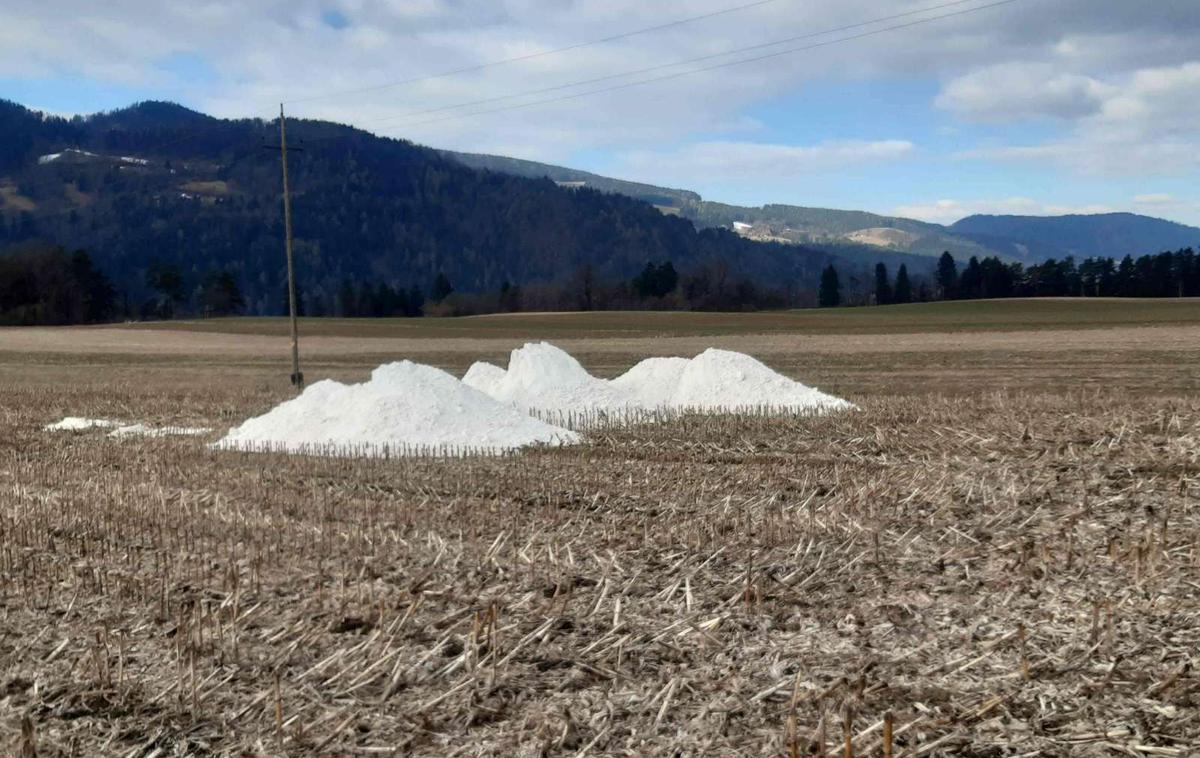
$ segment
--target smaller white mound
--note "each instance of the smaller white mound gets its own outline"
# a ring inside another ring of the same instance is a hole
[[[122,422],[106,419],[96,419],[81,417],[65,417],[59,421],[43,426],[44,431],[83,431],[95,428],[115,428],[121,426]]]
[[[522,411],[551,414],[578,411],[624,412],[629,411],[690,410],[705,412],[771,411],[832,411],[854,409],[850,403],[788,378],[747,354],[711,348],[692,359],[677,357],[660,357],[645,359],[612,381],[594,377],[573,357],[551,344],[532,342],[512,352],[508,370],[483,362],[472,365],[462,382]]]
[[[578,361],[563,350],[545,342],[527,344],[511,353],[508,369],[502,377],[489,371],[488,376],[496,380],[487,393],[501,402],[508,403],[524,411],[534,410],[551,412],[612,409],[626,406],[625,399],[607,381],[591,376]]]
[[[368,382],[348,385],[327,379],[309,386],[302,394],[237,427],[213,446],[222,449],[368,455],[400,455],[424,449],[468,449],[496,453],[536,444],[570,444],[580,441],[576,433],[541,422],[468,386],[442,370],[404,360],[375,368]]]
[[[471,365],[462,380],[464,384],[494,397],[500,383],[504,380],[506,373],[505,369],[490,363],[482,361],[478,361]]]
[[[678,357],[656,357],[643,360],[624,373],[611,381],[611,385],[626,398],[626,404],[631,408],[651,410],[676,406],[675,396],[682,377],[691,363],[689,359]]]
[[[690,361],[680,376],[672,402],[676,407],[703,410],[732,410],[758,408],[823,411],[853,409],[851,403],[795,381],[775,371],[754,358],[743,353],[709,348]]]

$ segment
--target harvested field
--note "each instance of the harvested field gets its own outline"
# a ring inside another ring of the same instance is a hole
[[[684,417],[662,425],[595,431],[586,445],[488,460],[337,460],[209,452],[209,437],[108,439],[102,432],[44,433],[40,426],[67,414],[224,429],[286,397],[285,372],[268,362],[279,338],[248,352],[238,336],[184,361],[211,333],[130,348],[92,340],[91,330],[61,330],[37,352],[24,346],[28,332],[0,332],[0,553],[5,577],[0,620],[0,739],[11,752],[34,739],[40,755],[818,755],[844,755],[847,732],[856,755],[881,755],[889,723],[896,755],[1184,755],[1200,738],[1200,405],[1196,394],[1200,347],[1180,323],[1150,327],[1136,340],[1108,347],[1104,329],[1059,327],[1092,340],[1002,331],[1004,343],[937,349],[948,334],[913,331],[910,351],[886,353],[877,335],[811,355],[782,346],[775,366],[861,405],[862,412],[815,418]],[[661,338],[632,334],[571,345],[588,368],[611,375],[637,357],[663,352]],[[419,343],[407,354],[454,368],[508,350],[512,337],[484,335]],[[381,350],[332,343],[305,372],[360,378]]]

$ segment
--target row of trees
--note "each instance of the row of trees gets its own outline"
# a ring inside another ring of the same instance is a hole
[[[107,277],[95,267],[85,251],[69,252],[62,247],[41,245],[24,245],[0,255],[0,325],[54,325],[103,322],[112,319],[117,311],[116,291]]]
[[[603,280],[592,267],[581,267],[568,281],[516,285],[505,281],[497,291],[486,293],[458,293],[445,273],[437,274],[427,292],[416,286],[396,287],[386,283],[357,283],[347,278],[333,296],[300,290],[298,303],[300,316],[406,317],[542,310],[667,309],[686,310],[746,310],[785,307],[796,301],[790,292],[759,287],[747,279],[734,279],[728,266],[713,263],[681,275],[670,262],[650,263],[629,281]],[[94,323],[120,318],[163,319],[181,315],[222,316],[245,312],[247,304],[234,272],[213,269],[189,285],[188,276],[177,265],[154,262],[146,274],[146,285],[154,295],[134,309],[85,253],[43,243],[27,243],[0,254],[0,323],[10,325]],[[1049,296],[1170,297],[1200,296],[1200,255],[1189,249],[1120,260],[1091,257],[1078,264],[1071,258],[1027,266],[994,258],[970,258],[963,269],[948,251],[941,256],[932,279],[912,278],[903,263],[892,280],[884,263],[876,265],[873,303],[886,304],[934,300]],[[822,271],[816,305],[833,308],[846,302],[839,273],[832,263]],[[280,299],[287,314],[286,290]]]
[[[1127,256],[1121,259],[1090,257],[1078,262],[1072,257],[1026,266],[1018,262],[1007,263],[996,257],[979,258],[972,256],[961,270],[957,261],[948,251],[939,257],[932,288],[922,280],[915,289],[905,266],[901,264],[893,284],[884,263],[876,264],[873,304],[909,303],[913,301],[1024,297],[1132,297],[1159,298],[1200,296],[1200,256],[1191,248],[1135,257]],[[835,267],[831,263],[822,274],[819,296],[820,307],[835,307],[843,303],[841,284]]]
[[[446,274],[440,272],[427,289],[344,279],[335,293],[302,284],[298,297],[301,316],[380,317],[454,316],[523,311],[661,310],[754,310],[785,307],[797,301],[795,293],[758,286],[747,278],[735,276],[729,266],[721,262],[698,267],[681,275],[670,262],[648,262],[639,274],[625,281],[603,277],[595,267],[583,265],[566,279],[520,285],[504,280],[498,289],[482,292],[458,292]],[[287,314],[286,289],[281,287],[280,314]]]
[[[120,319],[145,318],[169,318],[179,313],[213,316],[230,315],[243,312],[246,304],[235,276],[230,271],[216,270],[205,275],[191,292],[186,288],[184,277],[177,267],[154,266],[148,277],[155,295],[139,305],[132,303],[94,263],[90,255],[82,250],[70,252],[64,247],[43,242],[28,242],[0,251],[0,325],[56,325],[102,323]]]
[[[994,257],[979,259],[972,256],[960,273],[956,260],[947,252],[939,259],[936,276],[939,295],[944,299],[962,299],[1051,296],[1160,298],[1200,296],[1200,258],[1192,248],[1135,257],[1127,255],[1118,262],[1111,258],[1088,258],[1078,263],[1071,256],[1061,260],[1050,259],[1040,264],[1025,266],[1019,263],[1006,263]]]
[[[654,310],[744,311],[787,307],[801,300],[801,292],[759,286],[746,277],[737,276],[727,263],[718,261],[679,272],[671,262],[648,262],[638,274],[627,280],[605,277],[593,266],[583,265],[565,279],[517,285],[507,282],[491,292],[453,292],[443,299],[431,295],[424,308],[425,315],[466,315],[500,312],[533,311]],[[816,304],[811,297],[804,305]]]

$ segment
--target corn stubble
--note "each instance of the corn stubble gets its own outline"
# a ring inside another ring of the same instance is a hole
[[[501,458],[366,460],[212,452],[198,439],[109,440],[101,435],[43,434],[45,409],[63,401],[45,389],[14,390],[1,401],[6,432],[0,446],[0,607],[0,737],[10,755],[565,755],[736,754],[831,755],[1184,755],[1200,736],[1200,479],[1200,408],[1194,400],[1053,394],[867,399],[862,413],[784,419],[687,416],[630,428],[596,428],[588,445]],[[213,427],[255,410],[251,397],[212,388],[159,407]],[[77,414],[112,412],[112,397],[81,389],[70,399]]]

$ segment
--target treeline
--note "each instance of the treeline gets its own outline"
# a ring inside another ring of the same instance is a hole
[[[92,324],[124,320],[173,318],[179,316],[227,316],[244,312],[246,304],[235,275],[225,270],[212,270],[189,290],[182,273],[176,266],[152,265],[148,285],[156,293],[144,302],[134,303],[94,263],[89,253],[83,250],[70,251],[62,246],[40,241],[31,241],[0,250],[0,326]]]
[[[35,244],[18,247],[0,256],[0,325],[56,325],[98,323],[111,320],[118,312],[117,293],[108,278],[94,266],[88,254],[82,250],[70,252],[61,247]]]
[[[899,304],[917,301],[1028,297],[1120,297],[1163,298],[1200,296],[1200,256],[1191,248],[1135,257],[1127,255],[1120,260],[1104,257],[1089,257],[1078,263],[1073,257],[1026,266],[1018,262],[1007,263],[996,257],[970,258],[964,267],[947,251],[940,256],[932,281],[921,280],[914,287],[905,266],[901,265],[893,282],[883,262],[876,265],[872,304]],[[836,267],[831,264],[822,273],[818,302],[822,308],[847,304]]]
[[[647,263],[637,275],[625,281],[603,276],[594,266],[581,266],[569,277],[560,281],[519,284],[507,281],[491,292],[458,292],[446,273],[439,273],[427,290],[416,286],[394,287],[386,283],[343,281],[335,297],[300,289],[298,308],[302,316],[385,317],[457,316],[528,311],[672,310],[729,311],[761,310],[787,307],[796,301],[799,293],[757,285],[749,278],[736,276],[731,267],[721,262],[699,266],[681,274],[670,261]],[[286,298],[281,313],[287,313]]]

